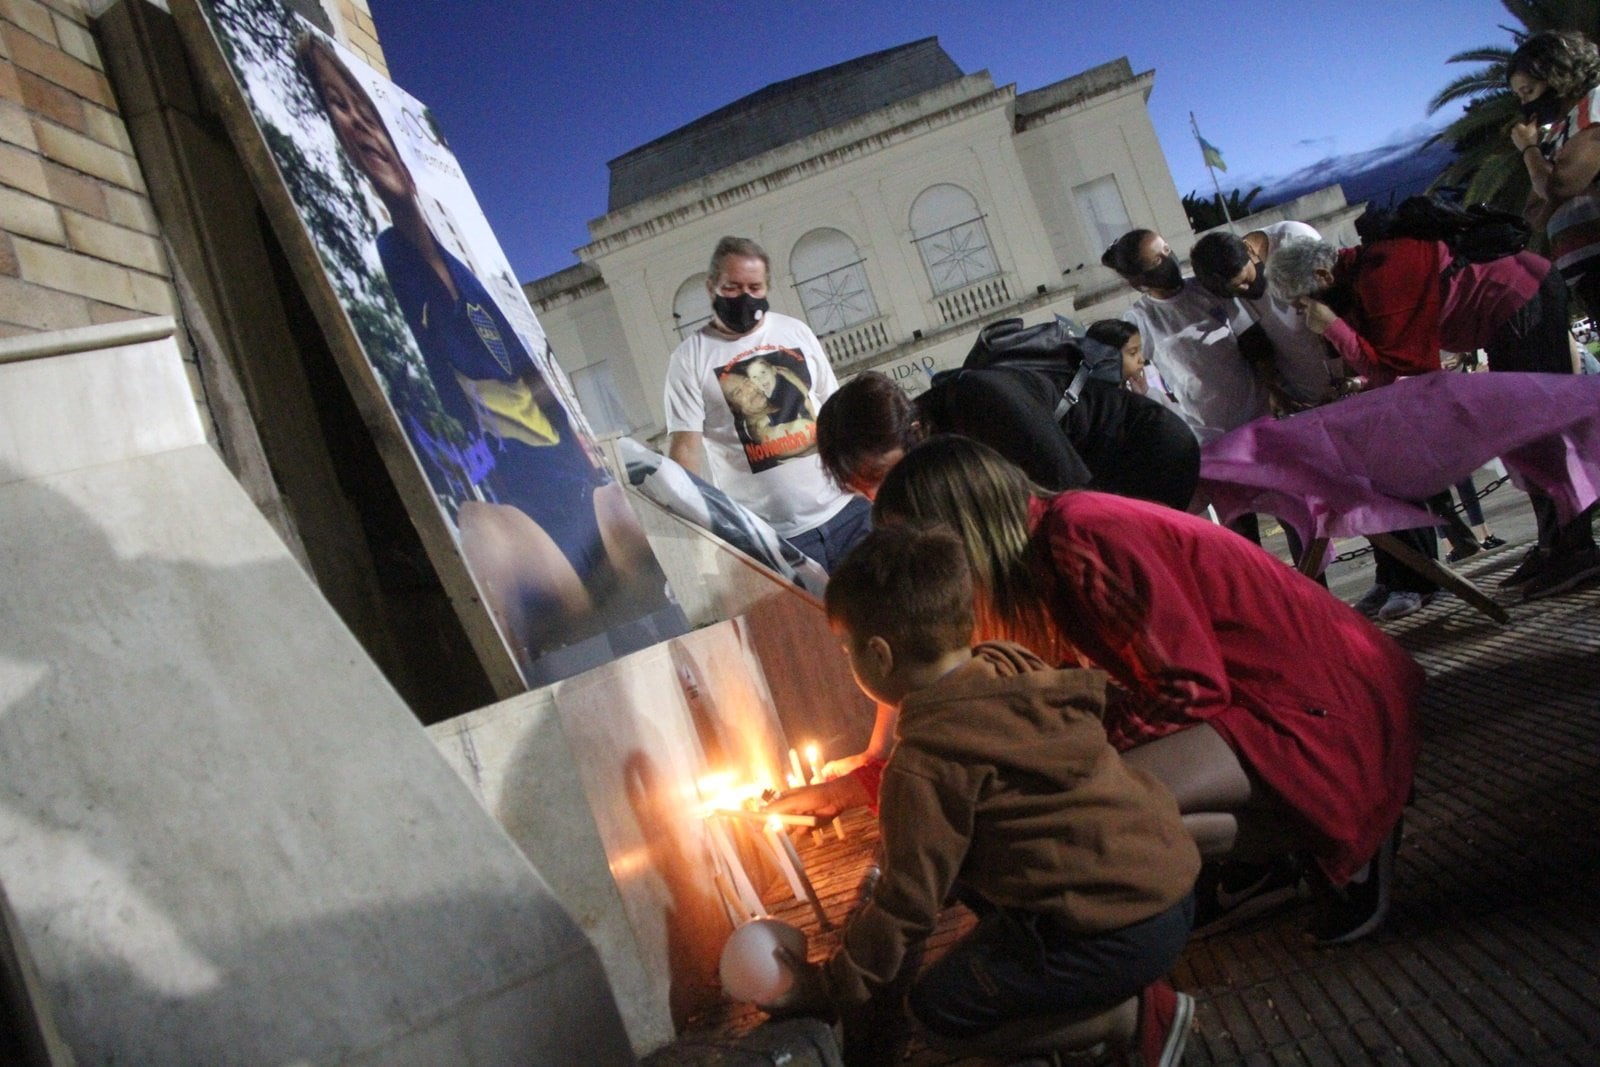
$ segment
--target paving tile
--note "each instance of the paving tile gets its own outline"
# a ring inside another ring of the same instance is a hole
[[[1502,489],[1490,496],[1490,526],[1514,545],[1463,568],[1512,613],[1509,626],[1494,625],[1464,604],[1444,602],[1387,628],[1431,674],[1420,717],[1423,740],[1415,806],[1408,811],[1391,921],[1370,940],[1340,949],[1316,950],[1300,940],[1309,909],[1300,903],[1192,941],[1173,978],[1198,999],[1186,1064],[1593,1065],[1600,1062],[1600,693],[1600,584],[1530,605],[1494,587],[1532,541],[1525,497]],[[828,858],[854,879],[867,860],[871,822],[855,840],[831,844]],[[1347,564],[1334,592],[1353,600],[1370,581],[1370,561]],[[963,908],[946,914],[934,943],[945,946],[971,923]],[[753,1027],[761,1013],[730,1013],[708,1026]],[[954,1062],[923,1050],[906,1062],[913,1067]],[[838,941],[836,933],[813,939],[813,954]],[[835,889],[826,906],[841,909],[848,894]]]

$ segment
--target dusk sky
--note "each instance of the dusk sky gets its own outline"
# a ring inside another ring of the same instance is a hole
[[[1228,165],[1222,188],[1262,184],[1322,159],[1374,148],[1441,124],[1460,111],[1454,106],[1430,120],[1427,100],[1466,67],[1444,63],[1448,55],[1481,45],[1509,45],[1511,18],[1495,0],[1183,3],[1155,0],[1092,3],[1033,0],[900,0],[812,0],[805,2],[698,0],[569,3],[467,0],[444,4],[402,0],[369,0],[394,81],[434,110],[520,280],[528,281],[576,264],[572,250],[588,241],[586,222],[606,212],[609,160],[764,86],[869,53],[933,35],[967,74],[987,69],[995,83],[1030,91],[1126,54],[1136,71],[1156,70],[1149,108],[1180,194],[1212,188],[1189,127],[1189,112]]]

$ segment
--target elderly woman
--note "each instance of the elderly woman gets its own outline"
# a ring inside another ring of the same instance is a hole
[[[1045,493],[996,453],[970,440],[942,436],[913,449],[884,481],[874,509],[877,522],[915,521],[947,524],[963,539],[976,581],[979,637],[1017,640],[1054,662],[1078,658],[1111,674],[1122,696],[1108,703],[1104,725],[1115,747],[1170,788],[1204,855],[1219,856],[1281,847],[1285,832],[1307,850],[1337,892],[1312,932],[1324,944],[1354,940],[1382,921],[1400,814],[1410,788],[1417,743],[1412,719],[1423,673],[1399,646],[1315,584],[1257,547],[1206,520],[1167,508],[1096,492]]]
[[[1510,133],[1530,177],[1531,191],[1525,215],[1534,229],[1546,228],[1556,266],[1591,316],[1600,315],[1600,193],[1595,189],[1600,163],[1600,50],[1579,32],[1565,31],[1534,34],[1517,48],[1507,66],[1508,87],[1521,103],[1523,121],[1513,126]]]
[[[1392,236],[1355,249],[1337,249],[1322,240],[1296,239],[1285,242],[1268,262],[1269,278],[1284,299],[1295,302],[1305,314],[1307,326],[1324,337],[1354,370],[1380,385],[1401,376],[1440,370],[1439,352],[1485,350],[1490,371],[1573,372],[1568,329],[1566,287],[1547,259],[1527,251],[1481,263],[1457,262],[1444,242]],[[1539,541],[1503,584],[1522,587],[1525,600],[1554,595],[1600,573],[1600,558],[1586,514],[1561,527],[1552,500],[1530,493],[1538,523]]]

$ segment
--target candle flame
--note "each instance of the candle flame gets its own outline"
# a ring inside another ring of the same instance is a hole
[[[703,818],[717,810],[753,809],[772,787],[770,775],[760,772],[741,782],[734,771],[726,770],[706,775],[697,781],[699,800],[698,815]]]

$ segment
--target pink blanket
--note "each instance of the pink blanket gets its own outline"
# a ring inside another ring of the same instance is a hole
[[[1517,485],[1549,494],[1565,521],[1600,498],[1600,377],[1526,373],[1440,373],[1414,377],[1283,419],[1259,418],[1203,447],[1200,490],[1225,521],[1245,512],[1267,513],[1296,528],[1305,537],[1346,537],[1434,524],[1438,521],[1417,502],[1461,480],[1498,455]]]

